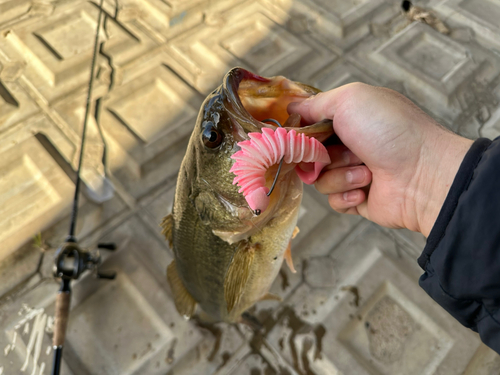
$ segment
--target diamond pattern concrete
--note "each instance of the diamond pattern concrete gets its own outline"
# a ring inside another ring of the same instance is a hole
[[[1,241],[0,254],[7,256],[36,233],[52,224],[62,213],[68,213],[74,189],[74,185],[36,138],[32,137],[27,140],[11,148],[0,156],[2,173],[0,187],[0,214],[1,218],[0,223]]]
[[[477,335],[461,326],[416,285],[421,271],[415,262],[426,241],[420,234],[381,228],[357,217],[340,215],[330,210],[326,198],[306,186],[299,218],[300,232],[291,245],[296,274],[284,265],[270,290],[284,301],[261,301],[249,311],[263,324],[260,332],[242,324],[209,324],[200,320],[186,321],[177,314],[164,271],[173,256],[157,225],[171,211],[177,172],[201,103],[229,68],[239,65],[263,75],[280,74],[326,90],[355,81],[390,87],[404,93],[446,126],[466,136],[495,138],[500,135],[500,2],[496,0],[424,0],[414,2],[433,11],[452,31],[446,36],[424,24],[408,22],[400,10],[399,0],[221,0],[105,0],[105,17],[100,34],[101,43],[83,167],[84,192],[81,199],[77,235],[82,245],[94,249],[97,243],[113,241],[119,246],[115,252],[103,252],[103,269],[119,272],[115,281],[98,280],[87,274],[73,285],[72,309],[63,361],[62,374],[154,374],[281,375],[388,374],[491,375],[500,373],[500,357],[481,343]],[[25,0],[0,0],[0,349],[0,374],[49,374],[52,360],[51,343],[55,296],[58,286],[51,274],[54,251],[67,234],[69,209],[77,164],[98,1],[76,0],[38,1]],[[104,194],[105,174],[113,184],[113,194]]]

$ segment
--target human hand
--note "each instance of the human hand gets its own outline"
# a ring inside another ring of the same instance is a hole
[[[427,238],[437,217],[460,165],[472,142],[453,133],[441,126],[404,96],[392,90],[355,82],[311,97],[299,103],[291,103],[288,108],[289,113],[299,113],[305,122],[312,123],[325,119],[333,119],[333,128],[343,144],[328,147],[332,163],[326,167],[315,184],[318,191],[329,196],[329,202],[332,208],[341,213],[358,214],[380,225],[392,228],[406,228],[423,233]]]

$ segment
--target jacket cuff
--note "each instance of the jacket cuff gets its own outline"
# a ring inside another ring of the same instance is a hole
[[[479,333],[482,341],[496,352],[500,353],[500,192],[500,137],[493,141],[486,139],[479,139],[471,146],[462,163],[430,234],[422,254],[418,260],[419,264],[425,271],[419,281],[420,286],[439,304],[461,323],[465,326]]]
[[[424,271],[432,254],[445,234],[448,225],[453,215],[458,204],[459,199],[463,191],[466,190],[472,178],[475,169],[486,149],[491,145],[492,141],[485,138],[479,138],[473,144],[467,153],[462,162],[448,194],[432,229],[427,239],[426,245],[421,255],[418,259],[418,263]]]

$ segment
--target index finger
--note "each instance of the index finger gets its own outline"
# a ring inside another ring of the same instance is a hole
[[[289,114],[298,113],[306,123],[315,123],[325,119],[333,119],[336,111],[343,101],[347,99],[347,94],[351,91],[354,86],[359,85],[359,83],[351,83],[310,97],[300,102],[293,102],[288,105],[287,110]]]

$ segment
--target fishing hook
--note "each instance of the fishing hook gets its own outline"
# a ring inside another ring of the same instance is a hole
[[[267,195],[269,197],[273,191],[277,182],[282,166],[284,158],[284,156],[283,156],[280,161],[277,172],[271,187]],[[277,120],[270,118],[262,120],[262,122],[271,122],[275,124],[281,128],[283,128],[283,127]],[[254,211],[255,215],[260,215],[262,210],[258,209]]]

